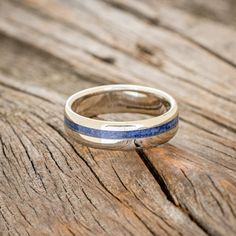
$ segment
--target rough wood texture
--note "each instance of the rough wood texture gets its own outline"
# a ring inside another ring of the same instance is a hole
[[[213,235],[236,235],[236,124],[235,120],[236,108],[236,36],[234,16],[229,14],[236,6],[230,1],[218,1],[220,6],[234,6],[229,10],[220,12],[218,7],[195,0],[193,5],[186,5],[184,0],[178,3],[153,1],[91,0],[86,1],[62,0],[39,1],[35,0],[5,0],[0,2],[0,158],[1,165],[0,180],[0,235]],[[73,146],[63,132],[63,105],[67,96],[84,88],[106,83],[133,83],[147,85],[165,90],[175,96],[180,106],[180,129],[177,136],[170,143],[151,150],[124,152],[101,151],[77,145]],[[199,16],[195,7],[199,4],[213,13],[206,19],[204,12]],[[223,17],[225,11],[227,16]]]

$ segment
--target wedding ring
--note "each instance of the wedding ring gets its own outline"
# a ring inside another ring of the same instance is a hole
[[[176,134],[178,127],[178,109],[177,104],[173,97],[163,91],[152,88],[142,86],[121,84],[122,85],[108,85],[95,87],[83,90],[76,93],[69,97],[65,106],[65,116],[64,118],[65,130],[70,138],[79,143],[91,147],[105,149],[123,150],[132,149],[154,147],[159,145],[168,141]]]

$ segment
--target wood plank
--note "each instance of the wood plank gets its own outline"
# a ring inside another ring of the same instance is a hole
[[[47,228],[48,218],[53,216],[49,209],[52,204],[52,209],[57,212],[57,205],[66,209],[58,211],[63,216],[53,226],[53,233],[69,234],[67,227],[75,233],[89,234],[88,227],[94,232],[100,233],[115,232],[120,235],[129,234],[137,234],[140,226],[142,235],[147,234],[197,234],[205,232],[211,235],[235,235],[235,213],[235,121],[233,116],[235,109],[234,79],[236,74],[234,66],[219,58],[185,38],[179,37],[175,33],[144,21],[129,13],[120,10],[98,1],[86,1],[82,2],[68,1],[51,1],[46,3],[35,1],[24,1],[20,3],[12,1],[1,2],[0,27],[2,34],[0,38],[1,43],[0,82],[4,91],[11,94],[10,100],[5,93],[5,107],[12,103],[10,110],[2,109],[4,114],[15,114],[10,123],[14,127],[20,127],[19,131],[31,136],[23,137],[23,143],[36,145],[32,152],[38,153],[38,159],[43,154],[43,162],[38,163],[36,154],[36,162],[39,174],[43,173],[50,189],[49,196],[50,200],[55,192],[54,181],[63,197],[63,202],[58,199],[55,203],[47,203],[48,208],[37,213],[47,218],[41,225],[36,218],[30,223],[40,226],[45,225],[45,235],[49,232]],[[96,84],[119,83],[124,81],[158,87],[175,95],[180,105],[181,123],[179,135],[171,142],[173,146],[168,145],[141,153],[116,153],[99,151],[76,146],[76,150],[64,139],[62,125],[62,104],[65,97],[73,92]],[[51,163],[50,150],[61,162],[61,167],[65,167],[67,175],[71,171],[65,162],[67,157],[72,168],[77,160],[88,173],[89,179],[96,179],[92,189],[98,186],[102,193],[92,191],[91,196],[102,205],[102,209],[95,217],[107,232],[103,231],[93,220],[93,213],[86,212],[86,218],[76,213],[77,223],[70,223],[74,213],[70,210],[69,201],[64,200],[68,196],[72,196],[74,207],[79,211],[85,206],[79,200],[75,200],[71,191],[76,189],[82,195],[79,187],[91,186],[83,175],[79,173],[79,166],[72,170],[72,179],[66,177],[61,181],[57,179],[50,181],[51,176],[58,176],[56,166],[51,167],[50,172],[40,165]],[[34,140],[35,130],[28,126],[36,123],[45,131]],[[45,139],[50,143],[49,150],[37,143]],[[111,200],[109,207],[102,202],[106,199],[103,195],[104,190]],[[20,228],[23,235],[26,223],[21,215],[16,217],[25,224]],[[115,217],[113,213],[107,213],[106,209],[115,208],[119,216]],[[12,142],[6,134],[3,139],[7,144],[8,150]],[[152,220],[154,213],[161,215],[166,220],[164,225],[156,215]],[[3,166],[9,169],[14,168],[13,162],[9,165],[5,161]],[[10,135],[16,150],[17,137]],[[7,204],[14,204],[9,193]],[[25,179],[18,189],[21,194]],[[46,200],[40,199],[37,204],[45,204]],[[22,148],[24,162],[28,158]],[[31,114],[29,120],[24,119],[26,114]],[[24,201],[20,207],[28,209]],[[79,176],[79,180],[74,183],[74,176]],[[101,180],[101,186],[97,183],[96,176]],[[10,216],[7,209],[3,216]],[[22,122],[16,125],[20,115]],[[58,146],[62,153],[54,151]],[[11,154],[5,155],[13,158],[11,151],[6,150]],[[12,128],[3,124],[8,131]],[[32,185],[29,179],[26,185]],[[41,101],[44,96],[48,101]],[[20,100],[27,104],[22,106]],[[224,85],[227,80],[230,86]],[[29,226],[30,233],[34,228]],[[32,108],[31,99],[35,105]],[[70,160],[71,154],[75,160]],[[166,207],[171,210],[166,213]],[[179,226],[179,216],[182,222]],[[16,103],[15,97],[20,98]],[[46,134],[53,132],[50,137]],[[16,179],[13,186],[18,184]],[[128,222],[127,217],[133,225]],[[43,120],[38,119],[43,116]]]
[[[80,28],[73,29],[73,28],[58,24],[57,21],[47,21],[43,14],[41,17],[23,9],[18,7],[13,10],[9,4],[4,12],[14,12],[14,14],[3,19],[6,20],[12,16],[11,22],[21,21],[19,23],[12,24],[2,23],[2,29],[15,37],[22,38],[35,46],[47,51],[79,69],[86,78],[91,77],[100,82],[103,77],[103,83],[120,83],[129,82],[148,85],[157,87],[175,95],[180,104],[180,111],[183,115],[183,119],[189,124],[194,125],[198,124],[194,132],[192,126],[190,130],[185,128],[180,130],[184,133],[185,141],[179,140],[179,143],[186,148],[193,147],[195,152],[205,156],[213,161],[217,161],[227,167],[226,172],[233,168],[235,171],[235,165],[230,152],[234,152],[232,148],[235,144],[235,129],[236,125],[232,115],[236,109],[233,101],[227,101],[228,98],[232,99],[233,90],[233,86],[222,87],[221,81],[215,76],[218,72],[218,76],[233,75],[223,79],[229,79],[231,84],[234,84],[235,69],[214,57],[209,57],[207,62],[205,59],[202,63],[207,63],[208,70],[212,69],[211,73],[212,75],[211,80],[207,80],[204,85],[210,81],[211,85],[215,88],[214,84],[219,83],[218,89],[219,93],[213,94],[199,87],[195,84],[190,84],[198,78],[202,84],[206,79],[202,80],[200,75],[189,77],[191,83],[187,83],[174,74],[173,76],[167,75],[149,61],[140,62],[140,55],[136,58],[133,56],[136,52],[136,45],[130,57],[118,50],[105,45],[79,31]],[[127,43],[131,41],[133,37],[141,36],[139,29],[148,28],[146,24],[139,22],[131,16],[125,15],[129,21],[139,26],[134,36],[128,37],[128,41],[121,42],[125,39],[121,34],[111,35],[108,39],[114,38],[122,40],[119,44],[123,48],[127,48]],[[203,50],[198,48],[194,45],[181,39],[177,39],[176,45],[180,46],[180,43],[188,45],[197,57],[195,59],[195,63],[200,63],[208,54]],[[168,34],[163,40],[163,31],[160,36],[156,34],[157,29],[150,26],[150,35],[154,31],[159,40],[154,42],[164,41],[158,48],[164,48],[169,51],[167,42],[174,41],[173,35]],[[218,147],[216,148],[223,153],[226,150],[222,144],[226,138],[230,144],[229,149],[225,155],[222,154],[215,156],[218,152],[210,147],[213,145]],[[101,3],[103,7],[107,7],[106,12],[111,12],[110,18],[105,21],[111,22],[113,27],[120,22],[112,22],[112,15],[118,10],[109,8]],[[181,70],[181,76],[185,76],[186,70],[179,68],[168,66],[168,71],[175,73]],[[97,58],[105,58],[107,57],[116,58],[116,63],[111,65]],[[228,94],[226,98],[219,97],[221,87]],[[81,14],[86,12],[82,7],[83,11],[78,15],[81,19],[75,17],[74,21],[83,23]],[[208,133],[204,137],[198,135],[200,131],[199,126]],[[62,9],[62,5],[52,5],[52,7],[43,9],[45,15],[47,9],[52,9],[56,7]],[[47,25],[47,27],[34,29],[38,25]],[[134,40],[132,45],[135,45],[140,41],[145,39]],[[179,48],[176,53],[181,56],[184,55]],[[208,145],[204,145],[206,138],[210,140]],[[64,38],[63,33],[66,30],[68,37]],[[128,27],[126,34],[133,32]],[[199,146],[194,142],[198,139]],[[192,54],[185,59],[188,61]],[[167,60],[162,58],[163,64]],[[102,33],[97,32],[97,35],[103,35]],[[61,40],[68,41],[62,44]],[[44,44],[45,40],[47,40],[47,45]],[[92,23],[92,16],[89,21]],[[63,10],[67,9],[63,5]],[[88,22],[86,17],[84,22]],[[19,29],[18,24],[22,24]],[[119,30],[114,30],[114,32],[119,32]],[[187,135],[191,131],[191,136]],[[236,175],[232,171],[231,175]],[[149,45],[147,41],[145,45]],[[130,51],[132,47],[128,47]]]
[[[166,186],[165,190],[169,193],[176,205],[180,206],[187,211],[189,215],[211,235],[234,235],[236,232],[235,222],[236,212],[236,184],[235,179],[228,175],[221,169],[211,163],[207,163],[203,157],[189,153],[174,146],[168,144],[151,150],[145,150],[141,154],[151,168],[157,171]]]
[[[98,80],[93,81],[92,77],[87,77],[80,72],[77,67],[74,66],[67,61],[65,61],[47,52],[47,51],[32,47],[22,42],[14,40],[1,34],[0,37],[0,52],[1,56],[0,65],[0,69],[1,73],[6,75],[13,80],[16,79],[12,84],[8,78],[7,84],[12,86],[17,85],[18,89],[20,87],[25,90],[27,85],[28,87],[27,92],[31,92],[40,93],[43,98],[43,96],[51,95],[49,99],[53,98],[55,100],[57,96],[57,102],[64,103],[66,97],[79,90],[101,84]],[[50,93],[41,94],[40,92],[43,92],[43,88],[51,89]],[[69,83],[65,83],[65,78],[71,82]],[[44,87],[40,90],[38,87]],[[59,73],[55,73],[56,70]]]
[[[232,18],[228,13],[228,21],[231,21],[232,26],[226,25],[220,22],[215,22],[206,18],[210,16],[209,14],[203,15],[203,17],[196,16],[183,10],[176,8],[175,5],[179,5],[180,8],[186,9],[188,5],[194,5],[194,2],[184,4],[180,2],[176,3],[172,2],[166,5],[166,2],[154,1],[150,0],[137,3],[137,1],[105,0],[107,2],[116,7],[129,12],[139,18],[142,18],[158,26],[174,32],[183,37],[193,42],[206,50],[211,54],[225,61],[235,67],[236,63],[235,55],[236,53],[236,46],[235,39],[236,35],[235,28],[234,12],[235,4],[228,2],[230,8],[232,12],[231,14]],[[227,14],[225,14],[219,6],[223,4],[227,5],[227,1],[218,1],[218,3],[214,5],[217,6],[221,9],[216,11],[218,16],[220,11],[222,15],[221,20],[227,19]],[[208,3],[198,1],[203,9]],[[215,6],[211,6],[212,9]],[[200,12],[204,14],[204,11]]]
[[[205,233],[178,208],[173,205],[166,197],[155,180],[139,157],[136,152],[111,152],[89,149],[80,145],[72,146],[64,135],[63,130],[63,106],[52,101],[46,101],[31,95],[1,86],[0,88],[1,94],[1,146],[0,150],[1,160],[1,232],[23,235],[75,235],[80,234],[85,235],[104,234],[129,235],[133,234],[138,235],[189,235],[190,232],[196,235],[205,235]]]
[[[166,73],[169,71],[175,72],[175,74],[171,74],[172,77],[185,79],[185,82],[197,82],[196,86],[201,86],[211,92],[215,92],[219,96],[217,92],[225,88],[224,93],[226,93],[228,99],[235,96],[234,92],[226,85],[219,82],[218,75],[222,76],[221,78],[228,82],[234,84],[235,70],[220,62],[204,50],[200,50],[196,44],[187,40],[181,40],[175,33],[161,27],[147,25],[142,19],[141,21],[129,14],[124,14],[122,11],[114,9],[98,1],[93,1],[92,8],[90,2],[91,1],[79,2],[68,1],[64,2],[51,1],[51,9],[44,4],[34,3],[29,2],[27,5],[35,9],[40,10],[52,18],[57,21],[62,21],[70,27],[78,28],[78,30],[91,36],[97,40],[107,43],[111,46],[126,52],[136,57],[147,61]],[[125,21],[129,22],[130,26],[122,27]],[[98,26],[96,22],[98,19],[102,23]],[[106,11],[110,14],[101,14],[102,11]],[[189,54],[182,54],[183,50]],[[149,51],[153,55],[147,55]],[[54,7],[58,10],[53,12]],[[215,67],[216,62],[219,67]],[[99,52],[93,50],[93,53]],[[105,55],[97,55],[101,57]],[[195,75],[194,72],[199,74]]]

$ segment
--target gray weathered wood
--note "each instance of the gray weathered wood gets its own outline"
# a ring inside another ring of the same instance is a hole
[[[235,105],[236,97],[235,91],[236,81],[234,30],[219,23],[197,17],[172,7],[171,3],[163,4],[159,11],[154,7],[157,3],[129,1],[99,1],[95,0],[83,1],[61,1],[57,0],[43,1],[11,1],[0,1],[0,89],[1,101],[0,105],[1,135],[1,191],[0,196],[1,210],[0,231],[4,234],[37,235],[92,235],[97,234],[130,235],[235,235],[236,231],[236,173],[235,151],[236,141]],[[74,146],[63,133],[63,105],[66,97],[75,91],[101,84],[126,82],[148,85],[165,90],[175,96],[179,103],[181,122],[178,136],[170,143],[154,149],[137,152],[112,152],[90,149],[78,145]],[[220,32],[224,33],[224,37],[216,41],[214,39]],[[224,50],[226,44],[231,45],[229,49]],[[208,29],[216,29],[211,35]]]

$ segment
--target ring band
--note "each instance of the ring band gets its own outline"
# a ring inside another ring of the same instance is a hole
[[[166,142],[172,138],[176,134],[178,127],[178,109],[177,104],[173,97],[163,91],[152,88],[142,86],[121,84],[122,85],[108,85],[90,88],[76,93],[69,97],[65,106],[65,116],[64,118],[65,130],[69,136],[79,143],[95,148],[121,150],[153,147]],[[104,116],[109,118],[104,121]],[[110,115],[114,120],[110,120]],[[120,117],[123,119],[121,122]]]

